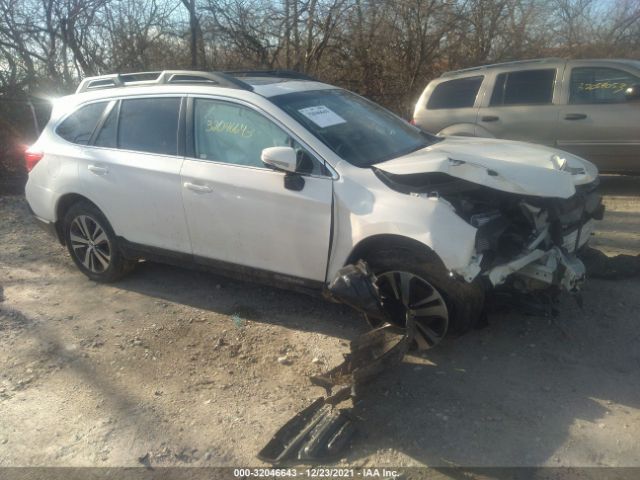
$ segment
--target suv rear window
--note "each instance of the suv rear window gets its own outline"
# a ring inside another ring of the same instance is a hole
[[[89,141],[94,130],[108,102],[99,102],[83,106],[68,117],[56,128],[56,133],[64,139],[70,142],[78,144],[86,145]]]
[[[483,80],[483,76],[472,77],[457,79],[443,82],[437,85],[430,96],[427,106],[428,109],[439,109],[462,108],[473,107],[478,92]]]
[[[122,149],[169,155],[177,155],[178,118],[181,99],[162,97],[158,98],[147,98],[123,100],[120,109],[120,116],[118,128],[118,146]]]
[[[556,73],[556,69],[546,69],[542,70],[531,70],[503,73],[498,75],[496,81],[490,103],[490,106],[526,105],[538,105],[551,104],[553,96],[554,83]]]

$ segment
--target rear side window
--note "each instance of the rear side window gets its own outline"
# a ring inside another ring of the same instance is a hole
[[[118,146],[122,149],[169,155],[177,155],[178,118],[179,114],[180,98],[159,98],[130,99],[121,101],[120,116],[118,128]]]
[[[489,106],[528,105],[538,105],[551,104],[553,96],[554,83],[556,73],[556,69],[545,69],[543,70],[529,70],[516,72],[502,73],[497,76],[496,81]]]
[[[57,128],[56,133],[67,141],[78,144],[86,145],[89,141],[93,132],[101,117],[108,102],[100,102],[87,105],[79,109],[64,120]]]
[[[477,95],[483,80],[484,76],[476,76],[466,78],[458,79],[442,82],[436,86],[431,95],[427,105],[427,109],[444,109],[473,107]]]
[[[640,79],[624,71],[610,68],[590,67],[582,67],[572,69],[570,84],[570,104],[604,104],[626,102],[625,93],[626,89],[636,84],[640,83]]]

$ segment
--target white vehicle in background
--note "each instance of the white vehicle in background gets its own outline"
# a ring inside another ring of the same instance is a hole
[[[453,138],[442,139],[423,132],[375,104],[345,90],[286,72],[218,73],[167,71],[151,73],[103,76],[84,79],[75,94],[57,100],[47,128],[25,155],[30,173],[25,195],[34,214],[65,245],[78,268],[93,281],[114,281],[130,271],[139,259],[153,259],[181,265],[203,264],[230,275],[256,279],[295,289],[322,291],[344,265],[364,259],[377,276],[385,310],[401,324],[409,311],[415,318],[419,346],[435,346],[448,332],[461,333],[471,328],[481,312],[486,289],[506,283],[523,292],[548,288],[579,289],[585,271],[575,252],[586,244],[595,219],[601,219],[603,208],[596,190],[598,169],[583,159],[551,148],[501,140]]]

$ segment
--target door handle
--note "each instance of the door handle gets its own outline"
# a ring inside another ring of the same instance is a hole
[[[108,173],[108,168],[96,165],[88,165],[88,170],[98,175],[104,175]]]
[[[486,122],[494,122],[499,120],[499,117],[497,116],[482,116],[481,119],[481,121]]]
[[[586,114],[576,113],[567,113],[564,118],[567,120],[577,120],[586,119],[587,117],[587,115]]]
[[[198,193],[209,193],[213,191],[213,190],[210,186],[204,185],[200,185],[189,182],[185,182],[184,187]]]

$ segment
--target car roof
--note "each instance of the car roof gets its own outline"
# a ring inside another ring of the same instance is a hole
[[[450,71],[442,74],[440,78],[449,77],[465,76],[475,74],[481,74],[487,71],[502,70],[507,70],[512,71],[520,69],[528,69],[532,67],[539,66],[543,67],[546,66],[555,67],[566,63],[587,64],[592,63],[600,65],[612,65],[621,64],[633,67],[637,69],[640,68],[640,61],[627,59],[578,59],[548,58],[543,58],[539,59],[532,59],[498,63]]]
[[[284,70],[258,71],[208,72],[181,70],[167,70],[165,71],[112,74],[85,78],[78,87],[75,94],[67,97],[82,97],[83,100],[93,98],[97,99],[134,94],[163,94],[216,92],[223,88],[225,92],[236,92],[241,95],[229,95],[242,97],[240,91],[251,92],[264,97],[269,97],[294,92],[338,88],[321,82],[305,74]]]
[[[146,72],[129,74],[112,74],[85,78],[77,88],[76,93],[50,100],[53,105],[51,119],[58,118],[84,104],[96,101],[107,101],[114,98],[133,97],[138,96],[217,95],[252,102],[256,102],[256,96],[266,99],[280,95],[297,92],[336,89],[340,87],[320,82],[306,75],[287,71],[278,70],[272,71],[209,72],[183,71]],[[180,76],[180,81],[170,82],[171,77]]]

